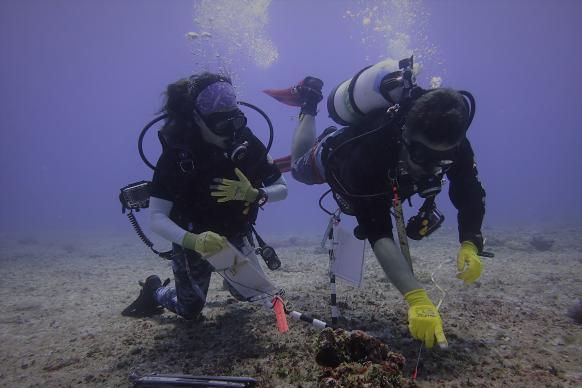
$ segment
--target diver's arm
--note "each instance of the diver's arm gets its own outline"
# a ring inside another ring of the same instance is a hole
[[[435,342],[444,347],[447,343],[442,326],[442,322],[438,310],[429,298],[426,292],[416,279],[408,262],[394,242],[389,236],[391,224],[388,214],[382,214],[390,209],[376,205],[375,217],[366,217],[361,214],[358,218],[359,225],[366,231],[376,257],[390,281],[404,297],[409,306],[408,315],[408,326],[412,336],[424,342],[427,347],[432,347]]]
[[[287,187],[287,183],[283,176],[280,176],[276,181],[269,185],[264,187],[263,189],[266,193],[268,197],[268,202],[274,202],[283,200],[287,197],[288,191]]]
[[[415,278],[413,273],[407,261],[401,253],[392,239],[387,237],[383,237],[375,242],[373,249],[377,258],[389,279],[404,297],[409,306],[408,315],[408,326],[412,336],[416,339],[423,341],[426,346],[430,349],[436,342],[442,347],[447,347],[447,341],[443,331],[442,322],[438,310],[429,298],[426,292]]]
[[[370,242],[376,257],[387,277],[390,281],[403,295],[412,290],[421,288],[422,287],[415,278],[411,268],[408,262],[395,243],[392,236],[392,224],[390,210],[391,206],[385,198],[378,198],[362,200],[351,200],[350,203],[356,216],[360,230]]]
[[[481,233],[481,229],[485,211],[485,191],[478,177],[478,173],[472,149],[469,142],[466,138],[460,147],[458,158],[446,175],[450,181],[449,194],[452,203],[458,210],[458,219],[459,241],[470,241],[475,244],[480,252],[483,248],[483,238]]]
[[[181,228],[169,218],[170,212],[173,206],[173,202],[155,197],[150,197],[150,225],[152,230],[164,238],[185,248],[196,251],[202,256],[206,256],[211,255],[223,249],[227,246],[227,242],[226,238],[211,231],[207,231],[196,235]]]
[[[150,227],[153,231],[167,240],[177,244],[182,245],[184,237],[187,231],[178,226],[178,225],[169,218],[171,210],[173,206],[173,202],[152,196],[149,203],[150,217]]]
[[[391,282],[403,295],[413,290],[421,289],[422,287],[415,277],[406,259],[402,254],[392,239],[386,237],[382,237],[374,243],[373,250],[377,258],[385,273]]]

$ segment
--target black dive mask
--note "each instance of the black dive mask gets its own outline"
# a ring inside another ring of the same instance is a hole
[[[225,137],[234,137],[237,132],[246,127],[247,120],[243,112],[238,109],[227,112],[219,112],[211,114],[203,119],[209,129],[218,136]]]
[[[455,149],[444,151],[436,151],[427,147],[421,143],[407,141],[404,137],[403,146],[404,152],[408,154],[408,158],[415,164],[419,166],[423,172],[414,178],[415,184],[415,191],[420,197],[425,198],[437,195],[442,189],[442,177],[451,166],[453,162],[455,154]],[[409,173],[408,167],[403,168]]]
[[[434,150],[419,142],[409,140],[403,137],[403,142],[410,157],[413,162],[423,167],[432,167],[437,166],[442,167],[447,166],[455,159],[456,147],[450,150],[442,151]]]

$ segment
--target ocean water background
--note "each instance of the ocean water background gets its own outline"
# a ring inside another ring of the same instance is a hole
[[[272,156],[288,155],[297,110],[280,104],[260,92],[264,89],[290,86],[309,74],[325,80],[324,94],[362,68],[385,58],[400,59],[411,52],[422,66],[419,81],[424,87],[439,76],[444,85],[473,92],[477,100],[477,114],[469,132],[487,197],[486,226],[581,225],[582,198],[582,125],[580,119],[582,80],[582,24],[582,3],[574,0],[412,1],[276,1],[137,1],[8,0],[0,2],[0,112],[2,136],[0,143],[0,233],[34,236],[57,232],[78,234],[131,232],[116,195],[123,185],[151,177],[151,172],[140,160],[136,145],[140,129],[159,112],[166,84],[201,70],[226,71],[233,76],[242,100],[256,104],[269,114],[276,128]],[[316,204],[326,186],[306,187],[287,176],[290,194],[286,201],[270,204],[260,216],[258,228],[271,234],[322,233],[327,220]],[[456,227],[455,213],[444,190],[437,201],[447,216],[447,226]],[[161,149],[153,129],[144,142],[148,158],[154,162]],[[260,118],[248,110],[251,129],[266,142],[269,130]],[[320,130],[332,124],[322,103],[317,119]],[[137,216],[147,226],[147,212]]]

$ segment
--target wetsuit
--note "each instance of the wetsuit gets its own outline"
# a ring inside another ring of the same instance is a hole
[[[196,233],[211,231],[226,237],[229,241],[251,259],[252,265],[262,272],[252,248],[249,244],[247,237],[256,218],[258,207],[254,206],[244,215],[245,205],[243,201],[232,201],[219,203],[210,194],[214,178],[238,179],[234,171],[235,167],[239,168],[256,188],[284,184],[280,172],[266,153],[265,147],[246,127],[239,135],[239,141],[248,141],[248,151],[244,160],[236,164],[226,157],[223,150],[200,140],[191,145],[173,144],[166,147],[156,165],[151,187],[152,229],[174,243],[173,269],[176,288],[162,287],[156,291],[155,297],[162,306],[188,319],[197,316],[205,304],[212,268],[197,252],[185,249],[180,246],[185,231]]]
[[[360,226],[372,245],[383,236],[393,239],[390,212],[393,197],[391,176],[398,179],[398,191],[401,199],[406,199],[417,193],[423,182],[416,182],[409,175],[398,176],[400,129],[401,125],[387,125],[377,132],[356,138],[372,128],[378,128],[378,123],[370,121],[365,128],[357,127],[345,127],[327,136],[303,157],[297,160],[295,177],[307,176],[310,171],[318,171],[317,165],[323,165],[322,173],[326,182],[349,204]],[[478,178],[474,155],[469,141],[464,139],[452,156],[453,164],[445,175],[450,182],[449,195],[453,204],[458,210],[459,241],[473,241],[481,251],[483,247],[481,228],[485,210],[484,204],[485,192]],[[313,179],[307,184],[323,183]],[[310,174],[310,178],[317,174]]]

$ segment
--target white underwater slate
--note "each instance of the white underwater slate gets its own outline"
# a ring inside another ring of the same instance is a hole
[[[364,250],[365,241],[356,239],[353,234],[339,224],[333,226],[334,246],[334,254],[335,258],[334,269],[335,275],[343,280],[356,286],[361,287],[363,278]]]
[[[244,298],[255,298],[267,294],[272,294],[276,287],[263,273],[253,266],[251,260],[230,244],[228,247],[213,255],[205,259],[214,267],[216,272],[220,273],[232,287],[236,289]]]

